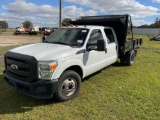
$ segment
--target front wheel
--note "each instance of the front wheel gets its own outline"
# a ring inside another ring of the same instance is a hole
[[[67,70],[69,71],[65,71],[61,76],[59,80],[59,82],[57,90],[55,94],[55,97],[60,101],[66,101],[71,99],[75,97],[79,92],[81,84],[81,78],[78,73],[74,72],[75,71]]]

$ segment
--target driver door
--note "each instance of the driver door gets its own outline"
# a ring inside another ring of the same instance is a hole
[[[91,74],[101,69],[106,65],[104,65],[105,63],[106,54],[108,54],[104,51],[100,51],[94,50],[89,51],[85,50],[87,51],[84,54],[84,62],[83,60],[86,70],[86,76]],[[88,43],[94,43],[96,44],[97,42],[97,40],[103,40],[101,39],[105,40],[104,39],[101,29],[96,29],[92,30],[92,31],[89,38]],[[96,45],[92,47],[95,47],[96,49],[96,46]]]

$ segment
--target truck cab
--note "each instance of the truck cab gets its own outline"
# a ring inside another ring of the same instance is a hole
[[[80,25],[85,23],[90,20],[86,19],[81,19],[77,21],[72,21],[73,25],[68,27],[62,27],[58,29],[47,38],[43,40],[43,43],[38,43],[24,46],[13,49],[8,51],[5,55],[5,63],[4,78],[7,83],[14,88],[19,91],[25,94],[35,98],[42,99],[46,99],[50,98],[54,96],[60,101],[64,101],[69,100],[75,97],[78,93],[80,89],[81,85],[81,80],[86,77],[116,62],[119,57],[123,63],[130,62],[130,66],[135,56],[135,46],[139,47],[138,46],[142,39],[136,40],[131,39],[130,41],[126,42],[126,40],[120,41],[122,34],[117,34],[114,27],[100,24],[90,24]],[[131,41],[136,41],[133,46],[133,44]],[[124,48],[122,47],[122,43],[124,43]],[[94,21],[92,18],[92,22]],[[99,19],[102,20],[102,18]]]

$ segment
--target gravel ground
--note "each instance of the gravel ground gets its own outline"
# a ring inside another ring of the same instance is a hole
[[[10,46],[17,45],[29,44],[34,43],[41,42],[41,37],[31,36],[16,36],[12,34],[14,33],[11,32],[7,33],[9,32],[5,33],[1,33],[0,36],[0,47]]]
[[[0,47],[14,46],[18,46],[16,45],[20,46],[25,44],[29,44],[41,42],[41,40],[42,42],[41,37],[33,36],[19,36],[13,35],[13,32],[0,32]],[[4,65],[4,56],[2,55],[0,55],[0,67]]]

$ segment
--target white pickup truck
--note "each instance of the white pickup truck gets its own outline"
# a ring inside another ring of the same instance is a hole
[[[86,77],[116,62],[119,57],[121,62],[121,64],[132,65],[135,57],[137,53],[137,49],[142,43],[142,39],[133,39],[133,34],[131,39],[126,40],[127,38],[128,23],[130,16],[128,15],[115,15],[113,16],[101,16],[83,17],[76,21],[72,21],[73,26],[67,27],[62,27],[57,30],[47,38],[43,40],[43,43],[32,44],[16,48],[8,51],[5,55],[5,63],[4,78],[7,83],[14,88],[19,91],[27,95],[40,99],[46,99],[51,98],[54,96],[60,101],[64,101],[69,100],[75,97],[78,93],[80,89],[81,85],[81,80]]]

